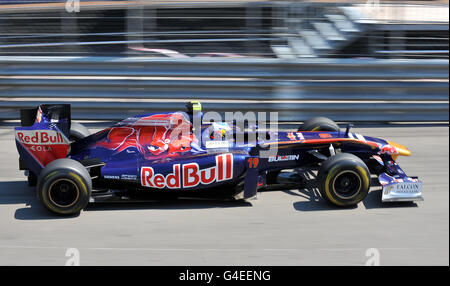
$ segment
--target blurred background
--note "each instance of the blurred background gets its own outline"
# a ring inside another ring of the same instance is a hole
[[[374,263],[381,256],[381,265],[449,265],[449,163],[448,0],[408,1],[380,0],[320,0],[296,1],[231,0],[0,0],[0,160],[0,265],[63,265],[80,256],[82,265],[360,265]],[[113,204],[91,204],[79,218],[50,215],[40,202],[33,188],[28,188],[19,166],[13,127],[20,125],[20,109],[51,103],[70,103],[72,119],[80,122],[94,132],[114,122],[136,114],[184,110],[186,101],[200,100],[205,111],[278,112],[279,130],[297,130],[299,123],[315,116],[325,116],[337,121],[343,131],[347,122],[356,122],[352,132],[388,139],[408,146],[413,156],[401,158],[399,163],[408,175],[417,175],[424,183],[424,202],[383,204],[380,199],[382,190],[377,185],[357,208],[337,209],[326,205],[314,187],[258,193],[259,200],[248,203],[190,200]],[[75,248],[82,256],[69,252]]]
[[[106,1],[48,0],[0,0],[0,120],[17,119],[19,109],[43,103],[72,103],[74,119],[117,120],[136,113],[165,111],[183,108],[184,102],[193,99],[202,100],[210,111],[279,111],[280,121],[301,121],[316,115],[324,115],[338,121],[393,122],[423,122],[448,121],[448,0],[413,1],[369,0],[352,0],[266,1],[260,0],[110,0]]]

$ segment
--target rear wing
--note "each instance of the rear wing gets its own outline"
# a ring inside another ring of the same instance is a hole
[[[70,144],[69,139],[71,121],[70,104],[57,104],[55,105],[41,105],[35,108],[23,109],[20,112],[21,126],[15,128],[15,138],[17,149],[19,153],[19,166],[21,170],[31,170],[35,175],[39,175],[42,169],[50,162],[57,159],[66,157],[69,151]]]

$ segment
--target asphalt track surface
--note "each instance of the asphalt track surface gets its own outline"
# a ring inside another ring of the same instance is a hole
[[[260,193],[257,200],[249,203],[210,201],[188,201],[184,200],[160,202],[105,204],[90,205],[77,217],[59,217],[47,212],[37,199],[33,188],[28,188],[22,171],[18,171],[18,163],[12,127],[0,127],[0,265],[64,265],[68,259],[65,252],[70,248],[78,248],[81,265],[364,265],[369,258],[365,252],[374,247],[379,253],[380,265],[449,265],[449,126],[417,126],[389,127],[353,128],[353,132],[386,138],[407,146],[412,150],[412,156],[400,158],[399,162],[408,175],[418,175],[423,181],[424,202],[385,204],[381,203],[380,187],[374,186],[366,199],[355,208],[343,209],[328,206],[310,190],[296,190],[274,191]]]

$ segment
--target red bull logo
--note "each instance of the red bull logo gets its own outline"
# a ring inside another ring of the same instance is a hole
[[[17,130],[15,135],[16,141],[20,143],[29,153],[33,158],[43,166],[47,165],[47,164],[56,159],[65,158],[67,154],[69,148],[69,144],[67,140],[61,133],[54,130]]]
[[[60,133],[52,130],[41,130],[33,131],[25,130],[23,131],[16,131],[16,139],[20,142],[26,144],[52,145],[53,144],[66,144],[63,137]]]
[[[198,186],[199,184],[206,185],[213,183],[233,179],[233,154],[224,154],[216,156],[216,162],[215,166],[209,168],[201,169],[197,163],[179,164],[174,164],[173,167],[172,173],[165,175],[156,173],[152,167],[141,167],[141,185],[147,187],[162,189],[163,188],[175,189],[186,188],[192,188]]]

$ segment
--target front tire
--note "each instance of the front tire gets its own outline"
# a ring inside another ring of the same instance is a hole
[[[356,205],[366,197],[370,188],[370,173],[365,163],[358,157],[352,154],[346,153],[339,153],[329,158],[323,162],[318,174],[319,186],[319,190],[323,198],[327,201],[335,205],[343,207]]]
[[[314,117],[304,122],[304,124],[298,128],[298,131],[331,131],[338,132],[339,128],[337,124],[332,120],[328,118],[324,117]]]
[[[68,215],[76,214],[88,204],[92,188],[92,182],[89,174],[85,167],[75,160],[65,158],[53,161],[44,168],[39,176],[37,190],[39,198],[47,209],[57,214]]]

